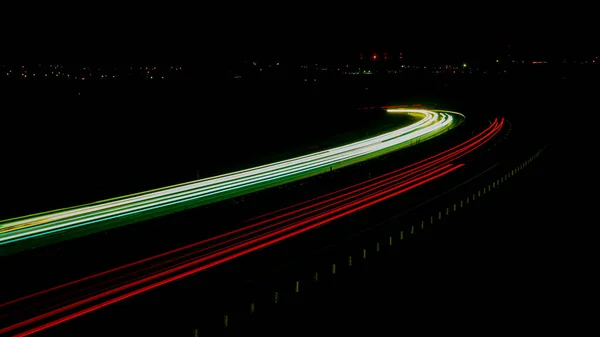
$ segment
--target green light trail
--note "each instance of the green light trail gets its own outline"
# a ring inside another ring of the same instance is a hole
[[[406,109],[388,109],[388,113],[407,114],[421,118],[413,124],[381,135],[331,149],[252,168],[172,186],[106,200],[84,205],[0,221],[0,255],[4,255],[17,251],[93,233],[165,215],[187,209],[213,203],[306,178],[377,157],[434,137],[447,131],[461,122],[465,117],[458,113],[436,110]]]

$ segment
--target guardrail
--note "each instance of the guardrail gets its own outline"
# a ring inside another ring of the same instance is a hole
[[[361,272],[361,267],[365,268],[369,260],[375,259],[383,254],[389,254],[397,247],[401,247],[403,243],[416,238],[423,233],[450,218],[456,213],[465,212],[472,207],[500,188],[534,162],[544,151],[545,147],[540,149],[526,159],[519,162],[508,170],[504,170],[499,174],[494,172],[484,176],[478,181],[453,194],[444,201],[446,205],[438,206],[437,210],[428,214],[421,214],[420,220],[404,222],[394,219],[395,223],[374,236],[353,244],[347,247],[342,248],[343,252],[337,252],[338,258],[328,261],[324,261],[313,267],[314,272],[300,274],[295,278],[282,283],[278,286],[255,297],[246,304],[240,304],[222,313],[222,322],[217,333],[230,334],[232,327],[243,329],[238,323],[252,321],[253,317],[262,311],[278,310],[281,306],[295,303],[297,297],[307,293],[316,287],[326,284],[333,284],[341,278],[352,277],[354,271]],[[194,336],[203,336],[205,331],[196,327],[189,335]],[[240,309],[246,306],[247,310]]]

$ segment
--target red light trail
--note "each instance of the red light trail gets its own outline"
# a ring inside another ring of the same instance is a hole
[[[252,224],[214,237],[67,283],[0,304],[0,309],[9,310],[6,316],[31,312],[26,319],[1,329],[0,334],[23,329],[17,336],[26,336],[80,316],[111,304],[207,269],[214,266],[268,246],[391,198],[452,172],[465,165],[451,163],[476,150],[497,134],[505,123],[496,119],[489,127],[467,141],[430,157],[385,174],[313,199],[248,220]],[[108,279],[99,280],[102,276],[117,274]],[[18,303],[23,306],[14,308]],[[84,287],[83,283],[92,283]]]

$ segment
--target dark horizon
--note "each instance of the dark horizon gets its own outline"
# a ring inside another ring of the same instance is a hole
[[[415,20],[397,25],[380,23],[374,24],[364,23],[322,31],[316,26],[309,28],[301,27],[296,31],[284,31],[276,34],[272,31],[261,31],[252,26],[231,26],[231,32],[221,36],[222,30],[211,31],[207,28],[203,34],[195,34],[191,31],[158,30],[165,27],[150,28],[134,35],[124,33],[95,32],[84,38],[78,38],[65,34],[58,34],[53,38],[7,36],[4,40],[5,51],[0,57],[0,64],[15,63],[45,63],[146,64],[151,63],[190,64],[205,63],[225,65],[242,60],[263,59],[292,63],[315,62],[322,63],[358,61],[360,53],[387,52],[391,54],[403,53],[406,60],[417,60],[421,62],[462,62],[492,58],[501,55],[512,55],[527,58],[572,58],[600,56],[600,46],[593,30],[581,28],[566,30],[566,23],[559,25],[530,24],[529,29],[521,29],[508,19],[503,26],[497,25],[472,23],[468,28],[446,24],[433,25]]]

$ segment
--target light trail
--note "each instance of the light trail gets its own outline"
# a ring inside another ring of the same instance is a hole
[[[67,233],[76,236],[84,235],[168,214],[189,208],[201,206],[305,178],[373,158],[436,136],[448,130],[459,123],[465,117],[457,113],[410,109],[390,109],[389,113],[403,113],[422,117],[417,122],[397,130],[364,140],[327,150],[249,169],[177,185],[71,208],[0,221],[0,255],[4,255],[34,246],[62,240]]]
[[[0,334],[25,329],[17,336],[25,336],[45,329],[162,285],[201,271],[293,236],[393,197],[447,174],[464,165],[452,163],[484,145],[502,129],[504,122],[496,120],[485,130],[468,140],[449,149],[415,163],[324,196],[270,213],[254,219],[265,219],[239,229],[202,241],[116,268],[10,301],[0,305],[0,312],[7,311],[9,316],[30,312],[32,316],[0,330]],[[111,274],[117,274],[108,279],[103,278]]]

